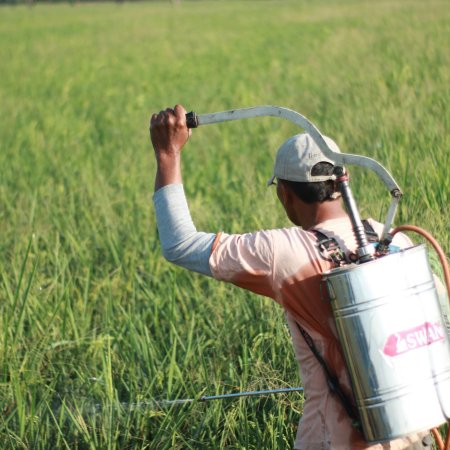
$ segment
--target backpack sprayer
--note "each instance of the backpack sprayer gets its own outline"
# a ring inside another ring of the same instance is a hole
[[[390,231],[402,193],[391,174],[379,162],[364,156],[333,152],[328,146],[321,133],[307,118],[292,110],[276,106],[258,106],[250,108],[198,115],[193,112],[186,114],[187,127],[191,128],[221,122],[266,116],[284,118],[298,125],[310,135],[326,157],[334,161],[337,187],[341,194],[352,224],[357,243],[356,261],[342,265],[322,274],[322,281],[326,286],[351,382],[359,418],[365,438],[369,442],[383,442],[417,432],[431,429],[440,450],[450,450],[450,427],[444,444],[436,427],[450,420],[450,343],[425,245],[421,244],[400,251],[389,245],[398,231],[415,231],[426,237],[437,251],[443,267],[447,290],[450,296],[450,276],[445,255],[437,242],[425,231],[417,227],[405,225]],[[379,242],[376,246],[369,242],[343,166],[353,164],[373,170],[388,188],[391,195],[391,202]],[[421,397],[420,404],[416,398],[420,391]]]

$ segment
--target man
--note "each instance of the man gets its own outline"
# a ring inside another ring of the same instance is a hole
[[[278,151],[271,183],[275,183],[279,200],[289,218],[296,227],[236,235],[197,232],[191,218],[183,190],[180,162],[182,148],[189,138],[191,132],[186,126],[184,107],[179,105],[152,115],[150,132],[157,162],[154,201],[163,253],[168,260],[183,267],[236,285],[273,299],[284,308],[292,336],[296,356],[299,361],[306,399],[303,413],[298,429],[295,448],[304,450],[325,449],[416,449],[427,448],[422,443],[423,433],[383,444],[371,445],[364,441],[362,434],[355,428],[343,402],[337,396],[330,393],[324,369],[306,341],[311,339],[317,352],[324,360],[330,372],[337,376],[344,396],[351,399],[351,388],[337,336],[329,303],[321,300],[320,289],[321,274],[334,266],[319,250],[317,234],[310,230],[317,230],[327,236],[335,238],[342,250],[349,256],[357,247],[349,218],[335,189],[332,161],[325,157],[308,134],[300,134],[286,141]],[[404,235],[396,234],[394,245],[402,247],[412,245]],[[334,152],[340,150],[330,138],[325,139]],[[370,221],[375,231],[381,232],[382,224]]]

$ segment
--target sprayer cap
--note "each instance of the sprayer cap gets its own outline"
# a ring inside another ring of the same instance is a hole
[[[336,165],[333,161],[326,157],[310,135],[306,133],[302,133],[294,136],[287,140],[279,149],[276,156],[273,175],[266,185],[274,184],[274,178],[298,182],[319,182],[336,179],[335,175],[311,175],[312,168],[319,162],[327,162]],[[333,140],[326,136],[323,136],[325,141],[332,151],[340,153],[338,146]]]

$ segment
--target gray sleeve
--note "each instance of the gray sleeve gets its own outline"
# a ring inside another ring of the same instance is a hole
[[[153,199],[156,215],[158,229],[163,255],[168,261],[185,268],[205,275],[212,276],[209,264],[212,246],[217,234],[211,233],[197,232],[195,226],[192,221],[182,184],[170,184],[160,189],[154,193]]]

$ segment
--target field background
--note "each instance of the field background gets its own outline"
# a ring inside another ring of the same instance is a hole
[[[447,1],[263,1],[44,5],[0,9],[0,449],[115,449],[138,448],[165,449],[291,449],[302,406],[301,394],[164,407],[144,403],[157,399],[172,399],[301,384],[281,310],[269,301],[168,265],[161,256],[152,205],[154,162],[147,131],[150,114],[178,102],[200,113],[265,104],[286,106],[304,114],[346,151],[373,156],[392,171],[405,193],[396,222],[420,225],[434,233],[449,255],[449,197],[450,9]],[[196,226],[207,231],[241,232],[288,225],[273,191],[265,187],[277,146],[298,130],[290,123],[274,119],[256,119],[196,129],[184,153],[184,180]],[[383,219],[390,197],[375,176],[355,167],[352,185],[363,216]]]

